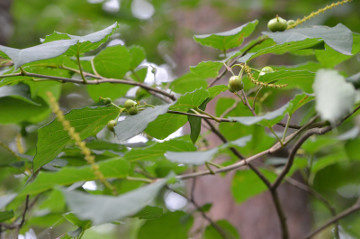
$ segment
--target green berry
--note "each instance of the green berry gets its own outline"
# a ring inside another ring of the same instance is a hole
[[[286,20],[278,16],[276,16],[276,17],[270,20],[267,25],[268,29],[273,32],[281,31],[285,31],[287,28],[288,24]]]
[[[288,20],[287,22],[288,26],[292,25],[296,23],[295,21],[291,19],[292,20]]]
[[[117,121],[115,120],[111,120],[107,123],[107,127],[110,131],[114,132],[114,128],[117,124]]]
[[[130,99],[129,99],[125,101],[124,106],[126,109],[129,109],[136,106],[137,104],[138,103]]]
[[[128,109],[127,108],[127,112],[131,115],[135,115],[138,113],[138,109],[137,106],[133,106],[135,107],[132,107]]]
[[[112,102],[111,98],[105,97],[107,98],[100,97],[99,99],[102,103],[106,104],[110,104]]]
[[[229,91],[234,93],[243,89],[244,87],[244,83],[242,82],[242,78],[239,76],[233,76],[231,77],[230,78],[228,84]]]
[[[265,75],[267,73],[269,73],[274,72],[273,68],[270,67],[270,66],[266,66],[262,68],[260,74],[260,76]]]

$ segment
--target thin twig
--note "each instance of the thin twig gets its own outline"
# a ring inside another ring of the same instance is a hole
[[[20,223],[17,227],[16,230],[16,234],[15,238],[18,238],[20,230],[24,224],[25,222],[25,217],[27,212],[29,208],[29,197],[31,196],[27,195],[26,194],[25,205],[22,216]]]

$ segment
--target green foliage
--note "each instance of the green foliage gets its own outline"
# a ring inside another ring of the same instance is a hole
[[[219,56],[190,67],[188,73],[180,74],[170,81],[157,72],[155,64],[153,59],[156,49],[167,57],[168,21],[157,28],[154,38],[136,40],[130,37],[126,44],[103,44],[135,29],[139,29],[144,23],[130,14],[132,6],[121,1],[121,24],[115,23],[101,30],[82,36],[56,32],[46,36],[40,44],[21,49],[0,45],[0,123],[14,132],[0,137],[0,177],[3,183],[0,199],[0,221],[4,230],[21,225],[20,234],[33,227],[56,227],[64,238],[80,238],[97,226],[109,223],[130,227],[125,238],[149,239],[154,238],[184,239],[195,236],[208,239],[241,238],[236,228],[225,220],[212,221],[208,214],[212,209],[212,204],[198,205],[195,198],[182,187],[185,179],[193,179],[204,175],[234,172],[231,184],[232,197],[237,204],[269,190],[281,223],[281,231],[285,233],[287,226],[281,211],[282,201],[278,197],[278,186],[297,171],[303,176],[304,187],[316,191],[325,197],[341,211],[349,207],[354,199],[359,197],[357,174],[359,170],[359,130],[354,116],[359,107],[360,69],[347,67],[360,51],[360,35],[341,24],[332,27],[322,26],[300,26],[280,32],[264,32],[258,38],[252,35],[260,22],[263,28],[266,22],[254,20],[228,31],[194,36],[195,42],[222,51]],[[174,208],[169,207],[166,196],[169,192],[177,194],[195,207]],[[200,214],[210,223],[196,232],[202,235],[191,235],[194,218]],[[227,85],[228,79],[242,74],[243,86],[229,92]],[[270,60],[272,72],[262,72],[267,57],[283,61]],[[64,118],[50,116],[51,108],[55,112],[66,111]],[[64,1],[64,5],[83,6],[83,1]],[[182,1],[178,5],[193,7],[201,2]],[[349,218],[344,224],[358,226],[360,220]],[[221,143],[216,145],[208,138],[209,133],[219,138]],[[162,3],[153,0],[154,6],[163,7]],[[321,211],[314,202],[315,214]],[[135,93],[136,87],[147,92]],[[253,36],[243,47],[244,39]],[[180,127],[183,132],[173,135]],[[263,158],[264,164],[256,163]],[[279,84],[287,86],[278,89]]]

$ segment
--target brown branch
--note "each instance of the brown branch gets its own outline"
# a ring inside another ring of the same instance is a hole
[[[16,236],[14,237],[18,238],[18,237],[20,230],[24,224],[25,222],[25,217],[27,212],[29,208],[29,195],[26,195],[25,206],[22,216],[20,223],[17,227],[16,230]]]
[[[359,210],[360,210],[360,198],[359,198],[354,205],[340,213],[336,216],[330,219],[321,226],[315,230],[309,233],[305,238],[305,239],[309,239],[318,233],[326,228],[330,225],[351,214]]]

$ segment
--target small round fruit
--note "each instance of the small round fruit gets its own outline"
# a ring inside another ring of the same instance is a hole
[[[260,76],[265,75],[267,73],[274,72],[274,71],[270,66],[266,66],[262,68],[260,74]]]
[[[100,97],[99,99],[102,103],[106,104],[110,104],[112,102],[111,98],[105,97],[107,98]]]
[[[114,132],[114,128],[117,124],[117,121],[115,120],[111,120],[107,123],[107,127],[110,131]]]
[[[131,115],[135,115],[138,113],[138,109],[137,106],[133,106],[135,107],[132,107],[128,109],[127,108],[127,112]]]
[[[234,93],[243,89],[244,88],[244,84],[240,76],[231,76],[229,80],[228,85],[229,91],[230,91]]]
[[[278,16],[276,16],[276,17],[270,20],[267,25],[268,29],[273,32],[281,31],[285,31],[286,30],[288,25],[286,20]]]
[[[129,99],[125,101],[124,106],[126,109],[129,109],[136,106],[138,104],[136,102],[130,99]]]
[[[296,23],[295,20],[291,20],[293,19],[287,21],[288,26],[292,25]]]

